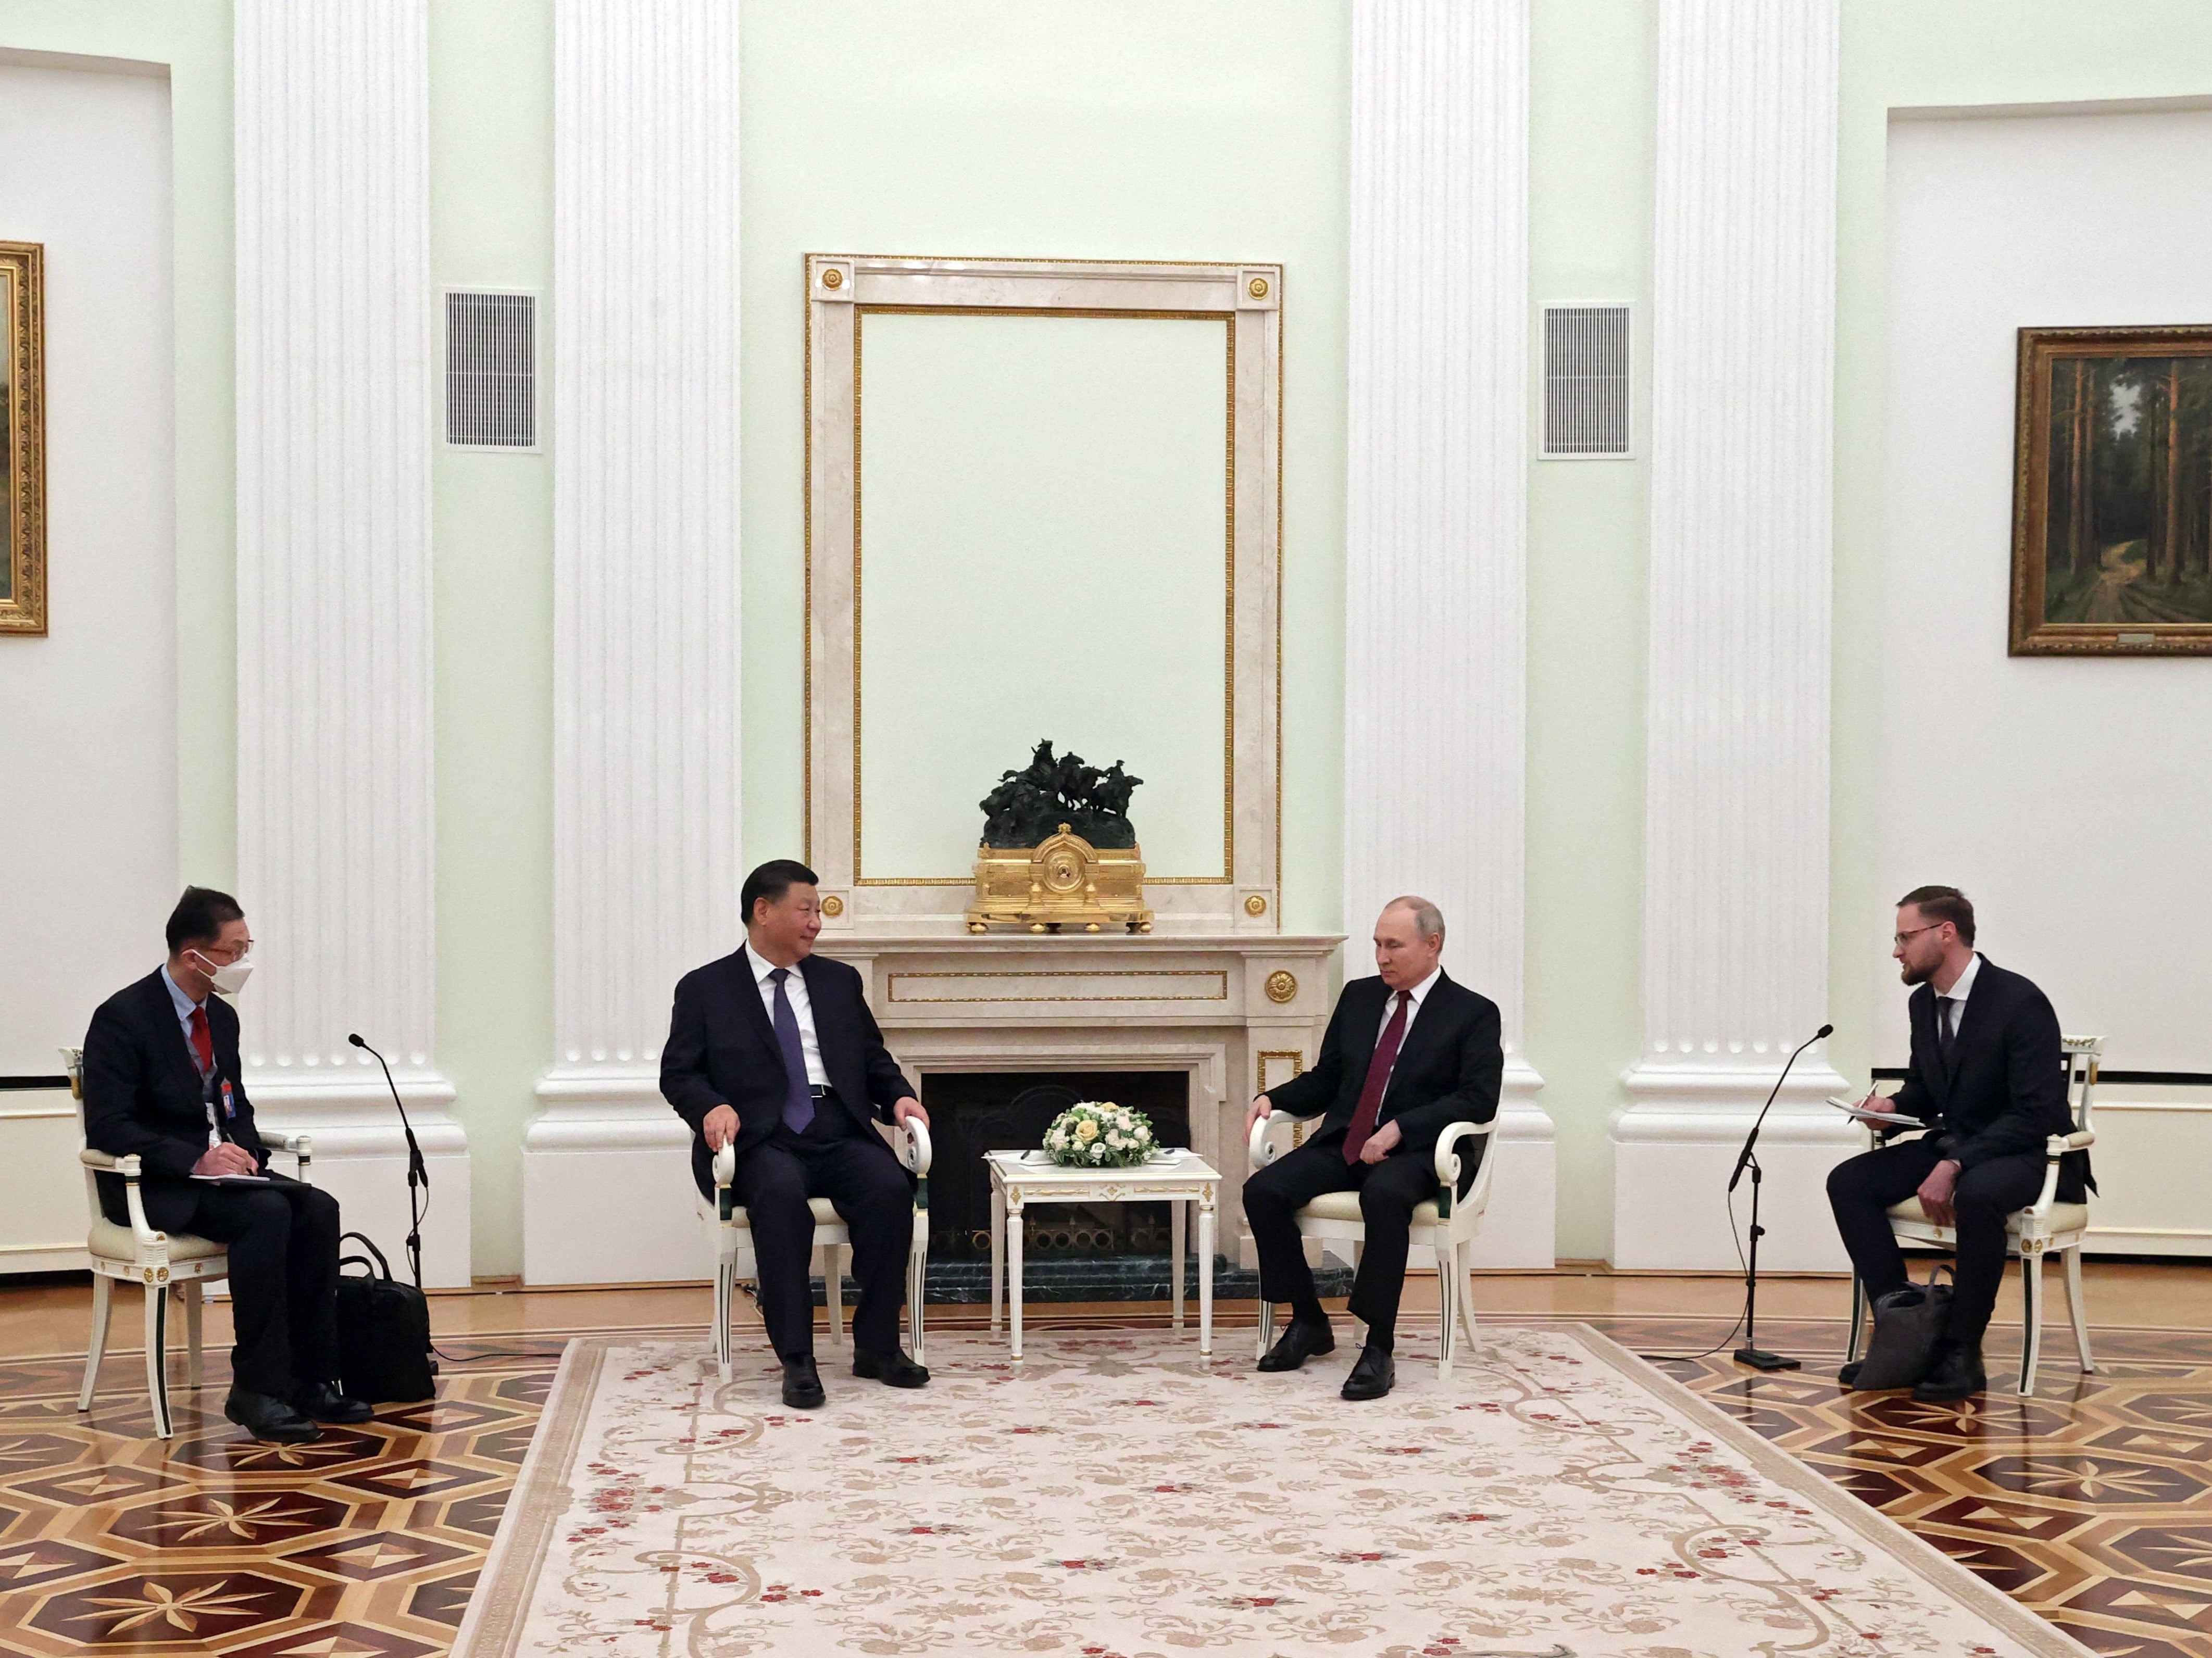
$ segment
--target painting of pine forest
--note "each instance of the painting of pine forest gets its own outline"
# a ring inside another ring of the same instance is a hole
[[[2212,652],[2212,328],[2021,331],[2020,471],[2016,497],[2012,647],[2014,653],[2081,651]]]

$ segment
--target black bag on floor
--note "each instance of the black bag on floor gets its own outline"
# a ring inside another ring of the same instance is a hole
[[[1935,1273],[1948,1274],[1948,1267],[1936,1266],[1925,1285],[1910,1283],[1876,1299],[1873,1305],[1874,1330],[1852,1388],[1858,1392],[1914,1388],[1926,1376],[1931,1364],[1932,1349],[1944,1329],[1954,1291],[1951,1284],[1936,1282]]]
[[[350,1240],[368,1251],[374,1263],[359,1254],[341,1254],[337,1292],[337,1334],[342,1392],[371,1403],[423,1401],[434,1396],[434,1367],[430,1357],[430,1333],[426,1297],[416,1286],[393,1281],[386,1258],[368,1237],[350,1231],[341,1237],[341,1249]],[[347,1274],[343,1269],[352,1265],[364,1268],[361,1275]]]

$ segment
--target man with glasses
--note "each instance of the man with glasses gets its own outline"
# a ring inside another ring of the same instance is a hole
[[[2033,983],[1976,953],[1973,906],[1954,887],[1924,886],[1907,894],[1899,905],[1893,953],[1912,993],[1909,1000],[1910,1064],[1905,1079],[1894,1096],[1868,1095],[1865,1109],[1899,1115],[1898,1131],[1929,1129],[1917,1139],[1890,1143],[1836,1166],[1826,1185],[1839,1232],[1870,1299],[1905,1286],[1908,1275],[1887,1211],[1915,1196],[1929,1221],[1956,1230],[1955,1291],[1927,1375],[1913,1391],[1917,1400],[1940,1401],[1968,1398],[1986,1386],[1980,1345],[2004,1274],[2008,1217],[2036,1199],[2045,1175],[2046,1137],[2071,1131],[2058,1022],[2049,1001]],[[2087,1177],[2087,1154],[2075,1153],[2062,1165],[2058,1198],[2080,1202]],[[1857,1367],[1845,1366],[1838,1379],[1849,1389]]]
[[[191,1233],[226,1245],[236,1344],[225,1414],[260,1441],[302,1443],[319,1437],[317,1421],[347,1424],[368,1420],[371,1406],[337,1392],[335,1320],[340,1224],[338,1203],[326,1193],[272,1171],[246,1093],[240,1060],[238,1015],[224,999],[246,984],[252,940],[240,904],[219,890],[188,886],[166,925],[168,958],[161,969],[106,1000],[94,1013],[82,1048],[86,1139],[98,1151],[141,1158],[143,1208],[155,1229]],[[103,1211],[112,1222],[129,1224],[123,1180],[104,1172],[98,1176]]]

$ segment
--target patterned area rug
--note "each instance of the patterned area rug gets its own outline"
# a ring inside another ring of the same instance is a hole
[[[1380,1654],[1388,1658],[1670,1658],[1784,1651],[1812,1658],[2081,1654],[2076,1643],[1587,1327],[1492,1327],[1448,1386],[1414,1346],[1387,1402],[1352,1407],[1336,1399],[1342,1355],[1291,1376],[1259,1376],[1242,1352],[1201,1362],[1188,1343],[1149,1331],[1042,1333],[1019,1366],[982,1339],[948,1335],[932,1345],[933,1387],[906,1395],[831,1375],[826,1409],[784,1412],[768,1363],[719,1384],[695,1345],[591,1339],[571,1345],[454,1651],[469,1658],[516,1655],[1001,1652],[1127,1658],[1173,1652]]]

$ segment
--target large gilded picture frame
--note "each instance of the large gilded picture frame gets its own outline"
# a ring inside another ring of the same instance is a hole
[[[2212,325],[2092,328],[2024,328],[2019,331],[2010,654],[2212,654]]]
[[[42,246],[35,244],[0,241],[0,634],[44,635],[47,629],[44,452],[44,371]]]
[[[1243,262],[1129,262],[810,253],[805,258],[805,857],[820,874],[826,930],[964,934],[982,812],[974,803],[1042,737],[1073,745],[1093,703],[1137,701],[1183,670],[1173,709],[1130,744],[1089,755],[1151,780],[1133,811],[1146,854],[1145,899],[1167,931],[1278,932],[1281,867],[1281,471],[1284,274],[1279,264]],[[1157,523],[1135,511],[1083,520],[1029,493],[1045,460],[1066,463],[1075,487],[1181,504]],[[1003,741],[951,772],[938,757],[1003,714]],[[1101,525],[1122,539],[1104,556],[1072,563],[1062,550]],[[942,465],[944,434],[984,435],[968,465]],[[924,821],[946,824],[920,853],[896,842]],[[1165,668],[1142,653],[1170,632],[1179,653]],[[929,793],[892,787],[905,765]],[[1048,381],[1065,396],[1051,407],[1034,401]],[[1002,577],[1001,544],[1023,561]],[[1080,364],[1097,381],[1056,380]]]

